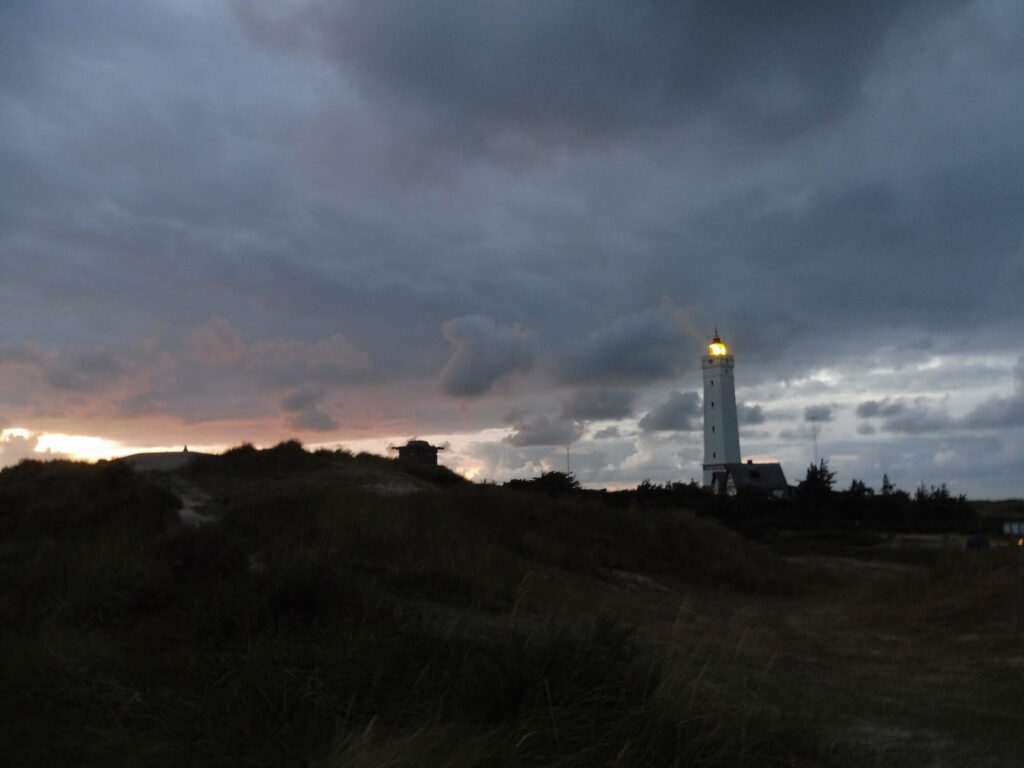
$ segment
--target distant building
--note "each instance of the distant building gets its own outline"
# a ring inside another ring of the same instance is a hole
[[[733,495],[741,488],[753,487],[777,498],[789,495],[789,488],[780,464],[776,463],[742,463],[739,440],[734,378],[734,360],[721,340],[717,331],[708,347],[708,354],[702,357],[704,392],[704,443],[703,484],[718,493]]]
[[[710,485],[716,494],[735,495],[740,488],[754,488],[776,498],[786,498],[791,492],[780,463],[755,463],[749,460],[745,463],[730,463],[713,472]]]
[[[409,440],[404,446],[393,446],[392,449],[397,450],[399,455],[399,460],[419,465],[436,466],[438,451],[443,450],[443,447],[430,445],[426,440]]]

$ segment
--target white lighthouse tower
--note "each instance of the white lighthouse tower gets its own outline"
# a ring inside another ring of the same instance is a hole
[[[734,360],[719,337],[716,329],[715,335],[708,348],[708,354],[702,357],[704,393],[704,445],[703,482],[705,486],[712,486],[713,473],[726,470],[726,464],[739,464],[741,460],[734,381]]]

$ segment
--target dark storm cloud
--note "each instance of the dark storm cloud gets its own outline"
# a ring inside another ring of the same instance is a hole
[[[964,417],[963,425],[968,428],[980,428],[999,429],[1024,425],[1024,393],[1008,398],[994,398],[979,405]]]
[[[320,404],[326,391],[321,387],[313,386],[307,386],[295,390],[285,397],[282,401],[282,407],[288,411],[294,412],[307,410]]]
[[[881,418],[880,430],[884,432],[903,434],[918,434],[960,428],[958,422],[942,410],[937,410],[935,406],[922,397],[911,400],[886,398],[880,401],[873,400],[860,403],[856,409],[856,415],[862,419]],[[875,427],[869,424],[871,431],[875,432]]]
[[[369,100],[389,106],[429,140],[453,149],[513,155],[539,147],[599,139],[625,132],[643,132],[692,121],[709,114],[754,142],[786,137],[841,114],[857,96],[860,79],[891,26],[912,7],[931,9],[933,3],[869,2],[846,6],[813,3],[761,4],[702,1],[594,5],[583,0],[535,0],[513,3],[481,3],[453,0],[425,5],[396,2],[331,3],[311,0],[283,12],[274,4],[234,3],[239,19],[256,39],[287,47],[299,47],[314,39]]]
[[[870,400],[860,403],[856,408],[856,415],[861,418],[869,418],[881,416],[886,417],[896,416],[902,413],[906,407],[903,402],[886,399],[881,401]]]
[[[303,382],[317,382],[336,385],[364,381],[375,367],[368,354],[357,347],[341,334],[333,334],[328,337],[317,341],[305,342],[294,340],[264,340],[255,342],[245,348],[239,362],[240,366],[260,381],[271,387],[281,387]]]
[[[872,303],[905,320],[943,303],[919,298],[919,274],[941,242],[944,262],[961,254],[963,244],[998,230],[994,245],[1020,241],[1020,164],[1008,138],[977,148],[970,157],[930,152],[942,168],[862,172],[863,150],[819,179],[804,147],[778,160],[796,179],[780,187],[757,156],[748,167],[712,168],[727,185],[686,194],[687,156],[651,137],[652,127],[710,126],[691,146],[723,158],[748,142],[827,116],[822,129],[844,129],[838,117],[854,110],[904,24],[926,39],[936,4],[866,3],[853,10],[804,5],[769,8],[728,3],[661,3],[598,9],[584,2],[501,4],[296,3],[235,4],[244,31],[297,57],[262,55],[219,26],[219,9],[158,15],[110,4],[70,17],[36,14],[59,43],[44,53],[21,41],[37,87],[13,80],[29,109],[18,112],[18,152],[8,153],[11,163],[31,162],[17,188],[88,205],[47,222],[63,243],[89,243],[72,280],[54,280],[67,334],[80,310],[105,303],[104,279],[136,317],[161,316],[144,297],[172,290],[166,312],[180,318],[214,303],[256,336],[310,334],[308,324],[339,317],[347,339],[372,354],[381,374],[436,371],[446,352],[432,330],[453,314],[488,314],[500,304],[502,323],[524,321],[571,350],[559,372],[569,382],[647,381],[684,372],[687,355],[654,337],[636,340],[636,361],[613,350],[628,315],[652,303],[652,286],[694,302],[704,323],[713,315],[734,315],[750,361],[779,359],[778,350],[819,330],[806,318],[828,301],[851,311],[837,337],[879,320]],[[432,151],[438,142],[462,151],[545,151],[597,137],[627,151],[629,163],[569,153],[551,177],[536,180],[483,172],[433,198],[378,185],[391,155],[451,159]],[[950,301],[1014,281],[978,279],[932,286]],[[57,133],[50,103],[61,99],[77,130]],[[587,251],[606,249],[597,281],[579,268]],[[461,245],[479,240],[483,231],[501,250],[468,255]],[[39,254],[12,254],[28,283]],[[314,53],[328,54],[337,82],[325,80]],[[1005,265],[995,258],[970,268],[995,273]],[[85,78],[95,68],[122,73],[115,79]],[[715,272],[730,274],[730,291],[717,291]],[[769,310],[753,299],[767,292],[779,298]],[[388,147],[362,152],[379,135]],[[964,302],[979,314],[992,302]],[[111,67],[98,50],[128,64]],[[375,316],[381,306],[391,307],[387,323]],[[937,225],[960,230],[928,237]],[[247,300],[261,295],[260,314]]]
[[[640,419],[639,424],[640,429],[645,432],[676,431],[689,431],[701,429],[701,402],[697,392],[687,392],[673,391],[666,402],[653,409]]]
[[[777,438],[784,441],[795,442],[811,441],[816,437],[813,427],[804,426],[793,429],[785,429],[778,432]]]
[[[10,425],[31,427],[36,414],[93,412],[127,434],[145,416],[205,425],[237,420],[240,440],[254,420],[272,420],[274,429],[349,429],[363,389],[366,435],[412,418],[419,432],[499,426],[512,392],[535,413],[554,414],[567,396],[561,419],[522,418],[520,440],[534,440],[626,406],[581,400],[584,391],[629,391],[649,403],[697,385],[699,357],[716,322],[737,359],[737,387],[761,405],[739,408],[743,426],[777,420],[784,407],[796,423],[808,404],[876,399],[859,420],[897,448],[920,430],[1003,429],[1002,456],[1014,455],[1020,390],[979,403],[963,382],[1006,377],[1006,357],[1018,355],[1024,315],[1024,228],[1023,10],[1013,2],[752,3],[697,1],[596,4],[580,0],[408,3],[389,0],[136,3],[98,0],[69,8],[46,2],[0,4],[0,169],[5,194],[0,197],[0,396]],[[613,479],[650,467],[673,473],[683,460],[657,433],[622,428]],[[499,444],[502,472],[537,467],[550,451]],[[828,432],[853,428],[837,417]]]
[[[50,390],[61,396],[100,395],[113,387],[138,368],[138,360],[131,350],[114,350],[102,347],[72,347],[64,351],[33,344],[11,345],[0,348],[0,368],[4,369],[3,375],[8,386],[14,389],[32,389],[21,393],[10,392],[16,396],[8,399],[21,400]]]
[[[40,362],[40,354],[38,349],[33,346],[26,344],[12,344],[0,346],[0,364],[12,364],[31,365]]]
[[[476,397],[488,393],[502,377],[514,372],[524,372],[531,367],[535,353],[535,339],[533,334],[520,326],[504,326],[485,316],[467,316],[446,321],[442,327],[442,332],[453,348],[451,355],[441,372],[441,387],[446,394],[462,397]]]
[[[819,404],[805,407],[803,416],[804,420],[810,422],[828,422],[833,420],[835,407],[834,405]]]
[[[161,415],[172,416],[192,424],[249,418],[276,412],[272,403],[280,402],[294,428],[325,430],[339,426],[316,402],[329,388],[362,382],[373,365],[367,355],[338,334],[310,342],[291,340],[246,340],[236,326],[220,316],[214,316],[177,338],[151,338],[128,347],[122,346],[58,349],[33,344],[0,349],[0,371],[7,386],[36,397],[45,392],[50,411],[89,412],[93,417],[132,418]],[[23,396],[6,398],[8,406],[16,404]]]
[[[755,404],[740,403],[737,407],[737,415],[740,426],[751,426],[765,423],[766,417],[762,409],[761,405]]]
[[[4,5],[4,25],[15,44],[3,48],[29,76],[0,79],[0,176],[20,190],[16,199],[0,205],[0,225],[11,219],[18,235],[4,242],[5,277],[35,289],[15,296],[9,306],[33,305],[37,332],[47,341],[92,345],[101,334],[113,344],[156,329],[164,322],[188,322],[231,305],[233,289],[272,287],[274,280],[262,281],[268,265],[254,247],[264,236],[279,247],[287,239],[281,231],[302,197],[288,176],[289,134],[304,111],[292,97],[287,78],[242,47],[217,4],[172,4],[159,7],[104,1],[66,8],[46,3]],[[280,279],[275,286],[279,296],[290,283]],[[246,311],[257,317],[250,298]]]
[[[923,401],[918,401],[912,404],[905,404],[895,413],[885,418],[882,423],[881,430],[885,432],[905,434],[916,434],[954,429],[958,424],[945,412],[935,410]]]
[[[1024,166],[1024,158],[1018,150],[1000,151],[996,157],[935,161],[939,167],[925,171],[911,183],[890,178],[844,179],[842,186],[827,187],[812,196],[798,212],[779,210],[768,220],[752,226],[746,233],[748,237],[760,229],[766,237],[770,231],[786,253],[777,252],[778,258],[813,252],[813,259],[793,262],[794,289],[804,296],[804,305],[848,312],[861,321],[877,322],[881,316],[902,323],[909,317],[923,318],[932,329],[950,329],[952,320],[943,305],[958,304],[957,323],[966,316],[987,314],[986,301],[1007,305],[1007,289],[999,276],[1019,246],[1021,230],[1014,218],[1024,203],[1024,182],[1005,180],[1005,172],[992,166],[1008,163],[1012,167]],[[966,265],[961,257],[967,247],[995,257]],[[859,253],[873,254],[869,271],[853,255]],[[924,271],[943,269],[951,279],[937,280]],[[865,306],[875,309],[874,318],[862,314]]]
[[[337,429],[338,424],[335,420],[323,407],[323,400],[326,394],[325,388],[320,386],[312,385],[299,388],[290,393],[281,401],[281,405],[288,416],[288,422],[294,429],[317,431],[327,431]]]
[[[1024,426],[1024,355],[1018,358],[1015,370],[1016,384],[1014,393],[1008,397],[995,397],[982,403],[977,406],[963,418],[962,424],[967,428],[996,429]]]
[[[663,302],[659,307],[620,317],[609,325],[595,330],[582,342],[563,348],[552,365],[561,380],[571,383],[605,384],[646,383],[670,377],[695,364],[695,346],[689,331],[680,321],[677,310],[669,303]]]
[[[583,426],[578,422],[565,419],[552,419],[542,414],[527,414],[513,409],[503,420],[513,428],[512,433],[503,438],[503,442],[511,446],[519,448],[533,446],[561,446],[570,445],[580,438],[583,433]]]
[[[609,420],[626,418],[633,415],[633,404],[635,397],[634,393],[628,391],[605,389],[575,391],[561,403],[561,414],[563,419],[578,420]]]
[[[338,427],[333,419],[319,408],[318,401],[329,388],[363,382],[372,371],[373,363],[367,354],[337,332],[319,340],[271,339],[247,340],[235,325],[219,315],[213,317],[189,330],[177,345],[161,340],[153,340],[150,345],[164,352],[147,361],[145,389],[124,399],[125,413],[137,416],[161,410],[197,423],[228,416],[245,417],[259,411],[265,400],[279,400],[294,428],[324,430]]]
[[[83,392],[91,392],[108,386],[124,373],[124,364],[109,350],[99,348],[87,349],[75,348],[60,356],[60,358],[44,366],[44,376],[47,383],[56,389]]]
[[[620,431],[618,425],[613,425],[597,431],[593,434],[593,438],[599,440],[613,439],[621,437]]]
[[[992,397],[978,404],[962,417],[956,419],[922,397],[911,400],[889,398],[879,401],[864,401],[857,406],[856,415],[864,419],[881,418],[881,431],[908,434],[969,429],[1007,429],[1024,426],[1024,364],[1020,358],[1016,369],[1017,383],[1013,395]],[[873,432],[874,427],[867,425]]]

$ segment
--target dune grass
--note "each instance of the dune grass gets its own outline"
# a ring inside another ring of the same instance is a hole
[[[391,460],[303,450],[288,443],[273,452],[242,449],[195,463],[184,479],[211,492],[216,522],[192,529],[176,520],[166,482],[138,476],[115,465],[27,464],[0,472],[0,658],[0,747],[10,765],[523,766],[716,766],[859,765],[866,753],[837,742],[819,711],[807,706],[794,676],[772,662],[774,652],[752,652],[748,626],[673,619],[687,594],[700,595],[705,605],[785,606],[820,593],[821,574],[773,555],[716,524],[678,509],[615,509],[588,497],[558,497],[453,481],[441,473],[432,490],[403,496],[378,496],[364,477],[403,471]]]

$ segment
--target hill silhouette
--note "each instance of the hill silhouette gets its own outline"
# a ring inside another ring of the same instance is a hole
[[[676,507],[613,503],[594,493],[550,493],[543,487],[473,485],[447,470],[340,451],[310,451],[292,440],[265,451],[242,445],[219,456],[198,456],[176,472],[135,472],[123,463],[26,462],[0,472],[0,617],[3,648],[0,741],[12,765],[540,765],[707,766],[923,764],[939,755],[959,765],[998,765],[1017,748],[1019,674],[1008,665],[1000,676],[972,672],[965,661],[982,648],[953,642],[967,628],[984,638],[993,664],[1007,657],[1021,614],[1012,585],[1021,573],[1017,552],[937,553],[873,560],[816,542],[813,556],[781,556],[710,519]],[[187,527],[176,514],[183,486],[205,493],[202,525]],[[909,677],[910,660],[929,671],[927,681]],[[894,716],[886,697],[901,702]]]

